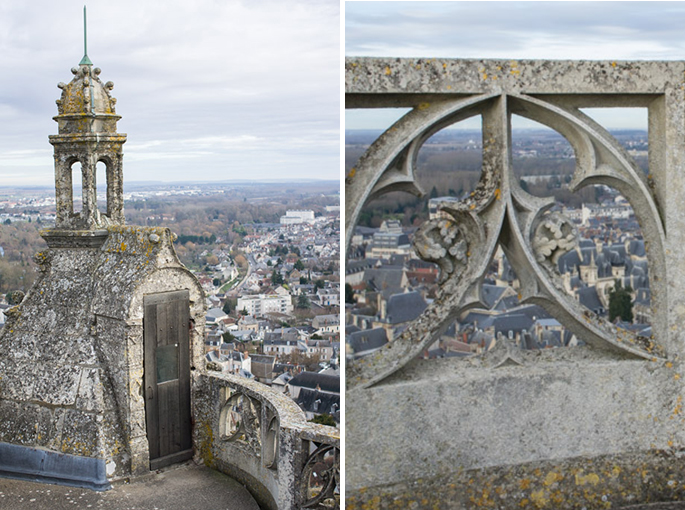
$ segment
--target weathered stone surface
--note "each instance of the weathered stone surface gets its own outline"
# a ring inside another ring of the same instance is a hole
[[[66,409],[61,432],[61,443],[60,450],[64,453],[88,457],[101,457],[99,450],[100,444],[100,428],[98,422],[100,417],[92,413],[88,413],[71,409]]]
[[[46,363],[42,368],[49,371],[49,373],[40,374],[36,373],[37,379],[35,383],[32,398],[33,400],[50,405],[65,406],[72,406],[75,404],[78,387],[81,377],[81,368],[74,366],[57,366]]]
[[[309,453],[310,443],[314,441],[329,444],[339,449],[340,445],[339,431],[331,427],[308,423],[302,411],[291,399],[256,382],[228,374],[211,372],[199,374],[197,381],[194,400],[196,425],[194,430],[195,451],[205,464],[225,472],[245,484],[263,507],[283,510],[300,508],[303,503],[301,491],[303,469]],[[271,459],[265,458],[260,451],[258,455],[249,444],[238,437],[222,437],[221,430],[222,407],[231,397],[242,396],[260,402],[259,436],[263,445],[269,431],[270,417],[277,417],[279,425],[277,433],[278,451],[274,467]]]
[[[0,437],[0,442],[4,442],[28,446],[32,445],[39,446],[51,446],[58,435],[58,426],[60,422],[60,413],[54,412],[48,408],[29,403],[22,403],[5,400],[0,400]]]
[[[346,487],[349,507],[468,508],[601,508],[634,502],[665,501],[680,497],[683,475],[661,457],[680,457],[685,448],[682,408],[685,301],[682,247],[685,240],[685,142],[685,65],[681,62],[600,62],[346,58],[346,106],[350,108],[411,106],[412,110],[387,130],[369,149],[346,177],[346,232],[348,242],[362,207],[369,199],[397,189],[421,194],[414,177],[416,156],[424,141],[441,128],[479,114],[483,121],[483,177],[473,195],[441,209],[455,220],[424,234],[423,258],[438,259],[446,277],[433,304],[398,338],[373,355],[347,367],[346,424]],[[548,201],[527,195],[511,170],[510,116],[519,115],[545,124],[565,136],[575,151],[576,169],[571,186],[575,190],[589,184],[607,184],[619,190],[633,206],[646,241],[652,297],[654,337],[647,339],[629,336],[582,310],[564,295],[552,270],[555,255],[573,241],[572,228],[561,220],[550,222]],[[434,341],[456,316],[479,302],[482,277],[497,247],[501,246],[521,281],[520,299],[543,306],[588,345],[585,349],[533,353],[502,348],[469,360],[416,361],[417,354]],[[649,112],[649,176],[645,175],[615,139],[579,107],[645,107]],[[457,263],[448,257],[462,238],[471,254]]]
[[[4,442],[29,445],[38,444],[37,434],[27,428],[37,411],[31,411],[30,418],[25,423],[7,415],[15,406],[30,402],[56,410],[41,414],[40,423],[60,437],[58,441],[40,443],[67,453],[104,458],[109,462],[108,476],[119,477],[130,476],[133,468],[139,470],[148,460],[142,389],[143,363],[142,298],[144,294],[184,288],[191,290],[191,317],[196,321],[192,336],[193,366],[201,366],[204,322],[204,297],[198,282],[179,262],[173,250],[170,231],[163,229],[149,229],[137,227],[110,227],[109,236],[101,248],[91,246],[50,248],[42,258],[44,268],[38,280],[0,334],[0,402],[6,405],[0,408],[0,419],[16,424],[14,434],[9,427],[2,436]],[[158,235],[158,243],[148,242],[152,234]],[[132,441],[141,437],[146,441]]]

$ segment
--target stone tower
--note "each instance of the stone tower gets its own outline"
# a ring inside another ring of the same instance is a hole
[[[124,225],[123,202],[123,192],[122,147],[126,140],[126,135],[117,133],[117,122],[121,117],[115,113],[116,100],[110,94],[114,84],[110,81],[103,84],[99,77],[101,70],[93,65],[85,54],[78,67],[71,68],[74,77],[69,84],[59,83],[62,94],[57,102],[59,114],[54,118],[58,123],[59,134],[49,136],[50,142],[54,147],[56,196],[56,229],[84,230],[101,228],[111,224]],[[104,163],[106,170],[107,192],[107,204],[106,213],[99,213],[97,200],[96,165],[100,162]],[[79,213],[74,211],[72,167],[76,163],[81,163],[82,209]]]
[[[22,303],[6,311],[6,325],[0,332],[0,475],[101,489],[109,488],[109,481],[135,475],[193,456],[191,391],[202,363],[205,314],[204,293],[196,278],[179,262],[173,247],[173,235],[168,229],[124,226],[122,167],[122,146],[127,137],[116,132],[117,120],[111,82],[101,84],[99,68],[93,68],[87,54],[75,69],[71,83],[59,85],[63,93],[57,102],[59,134],[49,137],[54,149],[57,215],[55,228],[41,232],[49,248],[34,257],[41,271]],[[96,166],[100,161],[106,166],[107,212],[97,210]],[[72,165],[81,163],[83,208],[74,210]]]

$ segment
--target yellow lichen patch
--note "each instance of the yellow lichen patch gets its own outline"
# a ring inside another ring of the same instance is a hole
[[[494,194],[495,198],[498,200],[502,199],[501,198],[501,192],[500,188],[496,188]]]
[[[586,475],[582,475],[578,472],[575,476],[575,482],[577,486],[585,485],[589,484],[593,485],[597,485],[600,481],[599,476],[595,473],[590,473]]]
[[[617,64],[615,61],[611,63],[611,66],[615,68],[617,65]]]
[[[542,488],[541,490],[531,492],[530,498],[535,505],[539,508],[546,506],[549,501],[545,492]]]
[[[525,498],[520,501],[519,506],[523,508],[527,507],[529,504],[529,500],[526,498]]]
[[[668,362],[665,364],[666,368],[672,368],[673,366],[672,362],[668,361],[670,362]]]
[[[549,486],[563,479],[562,475],[553,471],[550,471],[545,478],[544,482],[543,482],[545,486]]]
[[[531,481],[527,478],[526,478],[519,481],[519,486],[521,490],[524,490],[529,488],[531,484]]]
[[[426,102],[422,102],[424,103],[421,103],[417,106],[418,110],[424,110],[430,107],[430,103]]]
[[[443,69],[446,69],[447,68],[447,64],[445,63],[442,64]]]
[[[391,70],[389,66],[386,66],[385,70],[385,74],[386,76],[391,74],[392,71]]]
[[[487,73],[485,73],[482,75],[482,79],[484,80],[487,80],[488,76]]]
[[[374,497],[370,499],[367,503],[362,504],[362,510],[376,510],[380,508],[380,504],[381,500],[379,496],[374,496]]]

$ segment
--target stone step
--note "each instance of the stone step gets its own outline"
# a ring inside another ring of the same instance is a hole
[[[131,483],[115,483],[110,491],[98,492],[85,489],[0,478],[0,510],[71,510],[76,509],[125,510],[155,509],[162,510],[259,510],[259,506],[244,486],[228,476],[192,462],[173,466],[136,480]]]

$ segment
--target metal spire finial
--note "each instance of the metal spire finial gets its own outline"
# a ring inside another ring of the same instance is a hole
[[[83,9],[84,29],[84,55],[79,64],[80,65],[89,65],[89,66],[93,65],[87,54],[87,34],[86,11],[86,7],[85,4]]]

